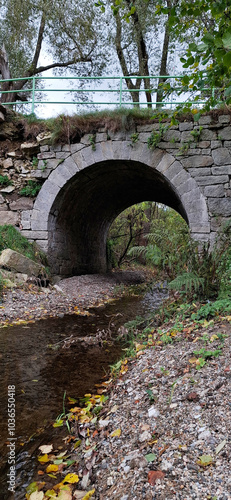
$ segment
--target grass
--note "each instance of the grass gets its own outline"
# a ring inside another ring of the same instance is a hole
[[[46,259],[42,252],[38,249],[36,245],[31,243],[23,236],[20,233],[14,226],[9,225],[0,226],[0,252],[7,248],[16,251],[29,258],[40,263],[46,264]]]

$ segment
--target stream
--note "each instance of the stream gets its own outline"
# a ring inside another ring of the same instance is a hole
[[[110,342],[103,345],[101,341],[93,341],[100,331],[108,331],[109,326],[115,336],[119,327],[129,321],[134,320],[136,316],[146,316],[158,307],[163,300],[164,293],[157,288],[142,297],[123,297],[101,308],[89,309],[90,316],[67,315],[62,318],[50,318],[23,325],[19,325],[0,329],[0,406],[1,410],[0,419],[0,486],[1,500],[13,499],[17,500],[25,498],[25,488],[31,481],[33,477],[33,453],[38,451],[38,446],[47,442],[54,436],[60,433],[60,429],[54,429],[52,424],[63,410],[63,400],[69,397],[78,399],[86,393],[94,392],[95,383],[100,383],[109,371],[109,367],[121,357],[123,342]],[[10,454],[7,407],[9,386],[15,386],[16,416],[15,441],[16,461],[16,491],[13,496],[8,490],[7,482],[9,470],[9,458]]]

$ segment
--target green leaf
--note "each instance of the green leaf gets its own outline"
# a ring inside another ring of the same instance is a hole
[[[229,52],[224,56],[223,61],[224,65],[229,68],[230,66],[231,68],[231,51]]]
[[[223,36],[222,40],[224,48],[230,50],[231,50],[231,30],[229,29]]]
[[[202,455],[199,459],[198,464],[204,467],[205,467],[213,463],[213,457],[210,455]]]
[[[145,459],[149,462],[152,462],[156,460],[157,457],[158,456],[152,453],[145,455]]]

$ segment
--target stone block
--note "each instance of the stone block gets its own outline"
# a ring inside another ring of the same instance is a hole
[[[175,162],[175,160],[174,156],[167,153],[165,153],[160,162],[157,167],[156,167],[158,171],[164,174],[167,169]]]
[[[79,151],[85,147],[85,145],[80,143],[75,143],[77,144],[71,144],[71,152],[72,154]]]
[[[25,197],[21,197],[14,201],[9,204],[10,208],[10,210],[14,211],[21,210],[29,210],[33,208],[34,202],[31,198]]]
[[[27,238],[28,239],[33,239],[33,240],[37,239],[42,240],[46,240],[48,237],[48,232],[46,231],[37,231],[21,230],[21,234]]]
[[[193,224],[193,222],[190,226],[190,230],[194,233],[210,233],[210,223],[204,224]]]
[[[217,132],[209,129],[203,129],[201,132],[200,136],[200,140],[204,141],[208,141],[217,140]]]
[[[0,225],[12,225],[14,226],[18,224],[19,222],[19,215],[17,212],[5,211],[1,211],[0,216]]]
[[[68,158],[71,154],[70,152],[61,151],[56,153],[55,154],[56,158],[59,159],[64,159]]]
[[[70,178],[71,176],[70,172],[68,171],[64,164],[62,164],[59,169],[52,171],[49,177],[50,182],[54,183],[55,184],[61,188],[62,187],[63,187]]]
[[[201,116],[199,120],[199,125],[209,125],[212,121],[212,119],[210,115],[206,115],[208,116]]]
[[[131,142],[125,141],[119,141],[117,142],[113,141],[112,144],[112,150],[113,154],[112,158],[114,159],[129,160],[131,159],[131,152],[132,148],[131,146]],[[106,143],[102,143],[102,151],[103,149],[103,144],[105,144]]]
[[[71,176],[71,177],[75,175],[79,170],[76,164],[71,156],[67,157],[69,158],[66,158],[63,164],[65,167],[69,172]]]
[[[225,140],[231,140],[231,126],[226,126],[228,127],[225,127],[219,131],[218,139]]]
[[[220,115],[218,118],[219,123],[225,124],[230,123],[230,115]]]
[[[225,193],[224,191],[224,187],[221,183],[221,185],[218,185],[206,186],[204,190],[204,195],[208,197],[215,197],[215,198],[219,197],[224,197]]]
[[[202,156],[194,155],[196,156],[191,156],[185,159],[182,159],[181,162],[183,164],[184,168],[190,168],[207,167],[212,165],[213,163],[214,162],[212,157],[208,155],[209,156]]]
[[[181,133],[179,131],[175,130],[168,129],[163,135],[164,142],[165,141],[170,142],[170,143],[175,141],[176,142],[180,142],[181,138]],[[187,133],[186,131],[185,133]]]
[[[208,203],[209,211],[214,215],[220,215],[224,217],[230,217],[231,215],[231,199],[229,198],[210,198],[209,200],[208,198]]]
[[[211,144],[211,141],[199,141],[198,143],[198,147],[204,149],[210,148]],[[207,153],[208,155],[208,152]]]
[[[171,181],[174,186],[174,187],[178,188],[181,184],[185,183],[190,177],[188,173],[184,170],[183,170],[177,174],[173,177]]]
[[[229,178],[228,175],[212,176],[205,176],[195,177],[196,182],[201,186],[205,185],[222,184],[226,182],[228,182]]]
[[[41,153],[46,152],[48,152],[50,149],[48,145],[42,145],[44,146],[40,146],[40,151]]]
[[[193,130],[193,123],[191,122],[181,122],[183,123],[179,123],[179,130],[180,132]]]
[[[102,133],[97,132],[96,135],[96,143],[104,141],[105,143],[108,139],[108,134],[106,132]]]
[[[219,148],[212,151],[212,155],[215,165],[222,165],[231,164],[231,155],[230,151],[226,148]]]
[[[178,187],[178,194],[180,195],[183,202],[190,202],[195,201],[195,200],[200,198],[201,194],[200,191],[195,182],[194,179],[190,178],[184,183]]]
[[[46,159],[50,159],[55,158],[55,153],[53,152],[49,152],[49,151],[47,152],[42,152],[37,155],[37,158],[42,160]]]
[[[192,177],[195,177],[199,175],[203,175],[208,176],[206,175],[211,175],[211,168],[209,167],[201,167],[197,168],[188,168],[188,171]]]
[[[138,133],[147,132],[151,133],[153,129],[154,130],[159,130],[159,124],[157,123],[153,123],[155,124],[138,125],[137,127],[137,131]]]
[[[222,142],[219,140],[215,140],[211,141],[211,149],[215,149],[223,147],[222,146]]]
[[[31,219],[31,230],[34,231],[47,231],[48,221],[48,216],[47,212],[43,212],[39,210],[33,210],[33,213]]]
[[[48,251],[48,241],[46,240],[35,240],[36,243],[44,253],[47,253]]]
[[[194,141],[194,139],[190,131],[184,131],[183,133],[182,131],[181,138],[181,142],[187,142],[185,143],[192,142]]]
[[[183,169],[181,163],[179,161],[175,161],[165,172],[165,176],[171,181],[174,177],[182,171],[183,171]]]
[[[223,174],[231,175],[231,164],[229,165],[222,166],[212,167],[211,171],[212,169],[212,174],[215,175],[225,175]]]
[[[146,132],[143,132],[139,133],[139,139],[137,139],[141,142],[147,143],[149,138],[150,138],[151,134],[151,131],[150,133]]]
[[[62,146],[62,151],[65,152],[70,152],[71,154],[71,145],[70,144],[66,144]]]

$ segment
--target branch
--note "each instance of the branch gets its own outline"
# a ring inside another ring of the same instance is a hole
[[[41,66],[34,70],[33,75],[46,71],[53,68],[62,67],[67,67],[74,64],[81,62],[91,62],[92,60],[93,59],[87,57],[83,59],[82,58],[76,59],[77,58],[68,61],[64,63],[58,63],[58,62],[45,66]]]

